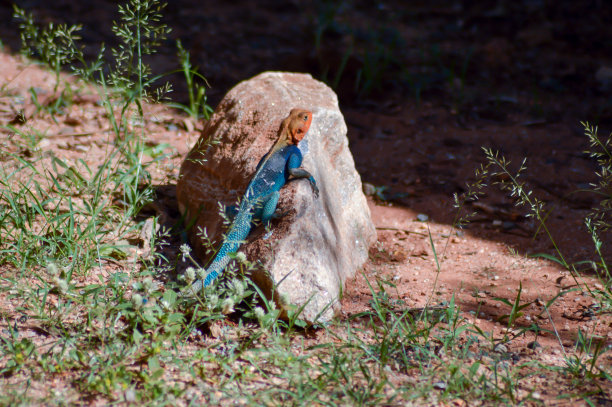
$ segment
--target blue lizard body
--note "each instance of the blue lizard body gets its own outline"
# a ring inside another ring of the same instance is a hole
[[[317,196],[318,190],[314,178],[306,170],[299,168],[302,164],[303,156],[297,145],[305,135],[309,128],[312,118],[312,113],[306,110],[294,109],[281,125],[277,142],[259,162],[255,173],[246,189],[237,212],[229,228],[225,238],[214,259],[208,267],[206,277],[193,283],[189,290],[196,292],[202,288],[208,286],[220,275],[231,259],[230,254],[235,253],[252,230],[254,222],[268,223],[275,214],[281,188],[288,183],[296,179],[307,178]]]

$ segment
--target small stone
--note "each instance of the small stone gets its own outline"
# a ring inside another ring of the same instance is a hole
[[[442,382],[437,382],[433,384],[434,389],[441,390],[445,390],[447,387],[446,383]]]
[[[45,139],[47,138],[43,139],[37,144],[37,147],[43,149],[49,147],[51,143],[50,143],[49,139]]]
[[[417,217],[417,221],[422,222],[427,222],[429,219],[428,215],[424,214],[418,214]]]
[[[507,353],[508,351],[508,350],[507,346],[501,343],[500,343],[496,345],[495,344],[494,350],[495,352],[500,353]]]
[[[376,188],[373,184],[365,182],[362,185],[363,193],[367,196],[372,196],[376,194]]]
[[[498,227],[496,226],[500,226],[502,225],[502,221],[500,220],[493,220],[492,225]]]
[[[542,346],[536,341],[532,341],[527,344],[527,348],[533,350]]]
[[[125,401],[129,403],[133,403],[136,402],[136,393],[134,389],[132,388],[130,388],[125,391]]]

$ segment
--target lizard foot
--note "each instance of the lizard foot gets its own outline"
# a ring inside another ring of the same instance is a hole
[[[319,194],[319,190],[316,184],[312,182],[310,184],[315,198],[319,198],[320,192]]]

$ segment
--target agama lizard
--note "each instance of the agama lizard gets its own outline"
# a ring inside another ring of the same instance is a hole
[[[303,157],[297,145],[304,137],[309,129],[312,119],[312,112],[301,109],[292,109],[288,117],[283,120],[279,128],[277,141],[258,163],[255,173],[242,198],[240,204],[223,242],[214,259],[208,268],[205,280],[198,280],[186,289],[194,293],[209,285],[219,276],[230,260],[230,254],[235,253],[251,231],[255,222],[261,222],[267,224],[275,215],[276,209],[280,194],[280,189],[286,184],[294,180],[305,178],[309,181],[314,193],[318,197],[319,192],[315,180],[311,174],[301,167]]]

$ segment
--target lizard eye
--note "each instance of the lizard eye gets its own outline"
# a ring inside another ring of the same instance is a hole
[[[304,115],[303,120],[306,121],[308,120],[308,115]]]

